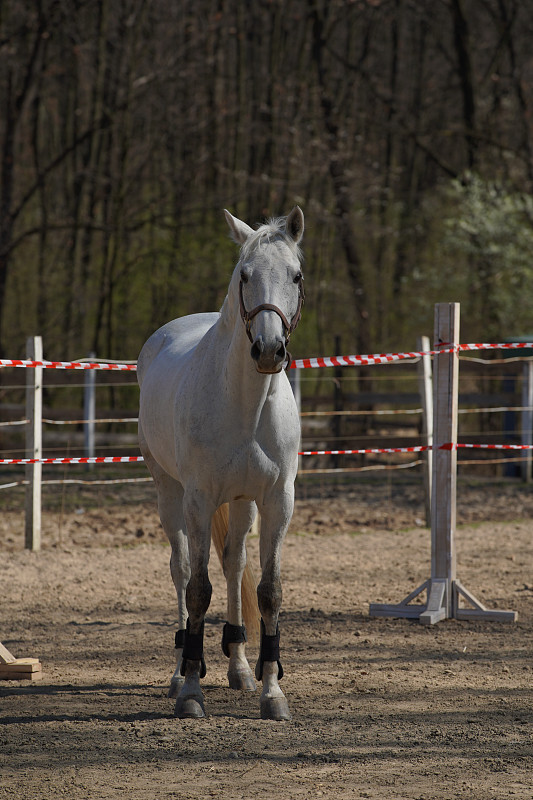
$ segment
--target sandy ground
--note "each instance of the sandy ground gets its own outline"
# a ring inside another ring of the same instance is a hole
[[[487,607],[517,610],[518,623],[444,621],[430,628],[411,621],[369,618],[369,602],[397,602],[429,576],[429,532],[422,526],[423,512],[418,485],[408,481],[395,486],[364,485],[341,492],[327,488],[301,493],[283,557],[284,598],[281,622],[285,690],[294,719],[288,723],[259,720],[259,693],[241,693],[226,689],[227,662],[220,647],[225,601],[221,570],[212,562],[213,598],[206,625],[207,675],[204,682],[207,717],[202,720],[176,720],[166,690],[173,669],[174,595],[168,571],[169,548],[164,542],[152,502],[115,502],[45,513],[42,552],[24,552],[21,512],[5,511],[0,520],[0,639],[16,656],[39,656],[45,674],[41,683],[5,682],[0,683],[0,798],[89,798],[146,800],[204,798],[375,798],[381,800],[504,800],[533,797],[533,497],[531,489],[516,484],[472,485],[459,492],[458,577]],[[257,570],[257,539],[250,539],[249,555]],[[249,646],[250,661],[254,664],[258,649]]]

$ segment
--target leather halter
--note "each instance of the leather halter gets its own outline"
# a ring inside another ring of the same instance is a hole
[[[253,338],[251,334],[251,323],[254,317],[262,311],[274,311],[281,319],[283,324],[285,335],[285,345],[287,345],[293,332],[299,323],[301,316],[301,311],[305,296],[302,276],[298,282],[298,304],[296,312],[290,323],[281,310],[275,305],[266,303],[258,305],[251,310],[247,311],[244,303],[243,294],[243,282],[241,278],[239,285],[239,293],[240,311],[243,322],[244,322],[247,335],[251,343],[253,343]]]

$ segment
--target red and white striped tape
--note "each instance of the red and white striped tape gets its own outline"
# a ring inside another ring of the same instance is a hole
[[[386,448],[380,449],[376,448],[366,449],[338,450],[327,450],[305,451],[299,452],[298,455],[303,456],[326,455],[342,455],[365,454],[398,453],[408,453],[423,452],[432,448],[426,445],[427,446],[419,446],[396,448]]]
[[[311,450],[298,452],[298,456],[337,455],[414,453],[425,452],[433,449],[450,450],[456,450],[460,448],[501,450],[533,450],[533,445],[491,444],[446,443],[437,448],[427,445],[392,448],[375,448],[340,450]],[[104,456],[98,457],[33,458],[0,459],[0,465],[5,464],[23,465],[28,464],[61,465],[66,464],[98,464],[121,463],[140,463],[144,461],[142,456]]]
[[[11,367],[34,368],[40,367],[50,369],[79,370],[99,370],[136,371],[138,365],[134,364],[112,363],[71,362],[69,361],[48,361],[9,359],[0,359],[0,367]]]
[[[437,448],[430,445],[418,445],[414,447],[374,447],[357,450],[303,450],[297,454],[301,456],[329,456],[376,455],[382,453],[423,453],[429,450],[457,450],[461,448],[467,448],[481,450],[533,450],[533,445],[529,444],[468,444],[447,442],[446,444],[442,444]],[[0,464],[138,464],[144,461],[143,456],[96,456],[90,457],[83,456],[68,458],[0,458]]]
[[[145,461],[142,456],[124,456],[120,457],[108,456],[106,457],[82,457],[48,458],[0,459],[0,464],[16,464],[20,465],[27,464],[41,464],[50,465],[73,464],[130,463],[137,463]]]
[[[474,449],[508,450],[533,450],[533,445],[491,444],[479,444],[459,443],[455,443],[455,449],[463,448]],[[440,449],[453,449],[453,445],[443,445]]]
[[[408,359],[415,359],[427,355],[431,356],[466,351],[498,349],[533,349],[533,343],[517,342],[519,343],[481,343],[459,344],[442,347],[436,350],[377,354],[307,358],[293,360],[290,366],[295,369],[329,367],[336,367],[386,364]],[[80,370],[95,370],[136,371],[136,364],[94,362],[44,361],[38,361],[14,359],[0,359],[0,367],[14,367],[33,368],[40,367],[49,369]]]
[[[424,452],[437,449],[446,450],[457,450],[461,448],[497,450],[533,450],[533,445],[491,444],[445,443],[437,447],[426,445],[409,447],[393,448],[383,448],[340,450],[327,450],[305,451],[299,453],[300,456],[329,455],[379,454],[409,453]]]
[[[356,356],[358,355],[317,358],[295,359],[291,364],[291,368],[302,369],[311,368],[377,365],[396,362],[409,359],[416,359],[427,355],[432,356],[467,351],[498,349],[516,349],[533,348],[533,343],[471,343],[469,344],[459,344],[442,347],[437,350],[379,354]]]

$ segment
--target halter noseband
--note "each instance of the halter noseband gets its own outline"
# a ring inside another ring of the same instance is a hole
[[[274,311],[281,319],[283,324],[285,336],[285,345],[287,345],[293,332],[299,323],[301,316],[301,311],[305,296],[303,285],[303,275],[298,282],[298,305],[295,314],[290,323],[281,310],[276,305],[265,303],[261,304],[248,311],[246,309],[243,297],[243,282],[241,278],[239,285],[239,293],[240,311],[243,322],[244,322],[247,335],[253,345],[253,338],[251,334],[251,323],[254,317],[262,311]]]

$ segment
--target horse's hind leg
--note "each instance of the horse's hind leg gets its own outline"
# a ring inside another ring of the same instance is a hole
[[[225,655],[229,657],[228,676],[229,688],[254,691],[256,687],[252,672],[245,655],[246,634],[242,616],[241,589],[242,576],[246,563],[246,536],[252,525],[257,511],[255,504],[248,501],[234,501],[230,503],[229,526],[225,542],[223,557],[223,567],[227,585],[227,621],[224,627],[222,647]]]

